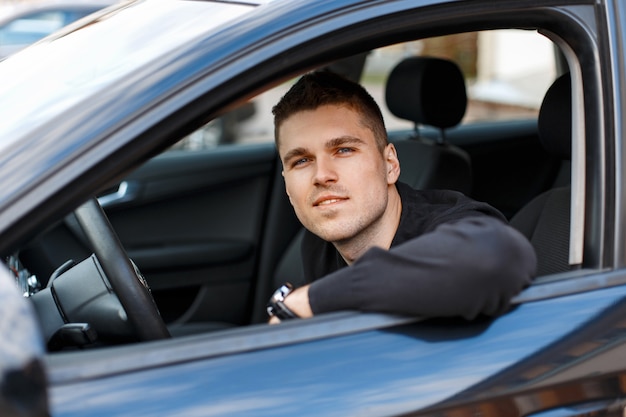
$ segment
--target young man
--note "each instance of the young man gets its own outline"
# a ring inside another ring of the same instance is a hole
[[[271,298],[269,311],[272,323],[290,317],[310,317],[315,314],[340,310],[374,311],[430,317],[462,316],[470,320],[480,314],[497,315],[507,310],[511,298],[530,283],[535,273],[536,257],[532,247],[525,237],[508,225],[502,214],[487,204],[475,201],[455,191],[443,190],[415,190],[399,181],[400,166],[394,145],[389,143],[380,109],[370,95],[359,85],[329,72],[315,72],[304,75],[273,108],[276,144],[282,162],[286,191],[297,216],[307,230],[302,246],[303,266],[308,284],[293,290],[284,286]]]

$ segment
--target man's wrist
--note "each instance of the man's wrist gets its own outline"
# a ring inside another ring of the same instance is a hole
[[[293,291],[285,301],[285,305],[292,311],[296,313],[298,317],[303,318],[309,318],[313,316],[313,313],[309,301],[309,291],[310,285],[307,284],[297,288],[293,290]]]

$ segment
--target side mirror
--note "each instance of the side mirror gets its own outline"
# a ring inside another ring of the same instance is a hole
[[[48,408],[47,385],[46,375],[43,360],[45,349],[43,340],[33,307],[19,292],[15,280],[10,272],[4,264],[0,263],[0,414],[4,417],[15,417],[19,416],[38,417],[49,416]]]

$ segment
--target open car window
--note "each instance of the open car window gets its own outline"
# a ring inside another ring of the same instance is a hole
[[[171,136],[181,140],[98,193],[98,199],[128,255],[141,272],[163,320],[175,337],[267,323],[266,303],[271,292],[285,280],[300,285],[305,284],[299,254],[302,229],[285,194],[280,165],[274,146],[272,108],[295,81],[292,77],[259,94],[236,100],[240,104],[196,129],[189,129],[191,122],[172,130]],[[536,30],[502,29],[457,34],[393,44],[325,64],[318,69],[330,69],[358,81],[369,91],[382,110],[390,140],[396,144],[402,165],[401,180],[416,188],[423,187],[421,166],[428,166],[427,158],[411,149],[414,142],[450,146],[466,156],[467,164],[457,171],[452,167],[452,181],[435,187],[455,189],[497,208],[511,221],[534,198],[555,187],[570,184],[570,164],[547,153],[540,142],[537,130],[538,113],[546,92],[559,74],[559,47]],[[468,103],[460,122],[444,129],[411,121],[395,114],[388,104],[387,87],[391,72],[403,61],[415,57],[433,57],[452,62],[462,73]],[[59,276],[72,276],[72,282],[82,279],[72,269],[86,261],[85,275],[99,275],[102,271],[91,254],[91,245],[75,216],[69,215],[7,259],[23,292],[46,291]],[[119,313],[120,326],[111,326],[107,341],[91,340],[88,329],[68,329],[83,335],[68,343],[105,345],[137,341],[131,329],[123,327],[124,315]],[[51,339],[57,329],[74,320],[68,316],[82,314],[82,303],[59,309],[66,316],[45,321],[47,339]],[[553,268],[552,263],[538,270],[539,277],[567,271],[570,266],[567,259]],[[64,285],[66,300],[73,300],[75,284]],[[105,284],[98,290],[108,297],[116,291]],[[561,239],[567,257],[568,237]],[[59,350],[67,347],[57,341],[52,347]],[[55,293],[55,300],[62,299],[60,287]],[[96,310],[94,320],[104,321]],[[81,296],[93,296],[86,290]]]
[[[287,280],[297,285],[304,284],[298,248],[302,229],[285,197],[280,165],[274,147],[272,108],[295,80],[291,79],[247,100],[235,108],[199,128],[112,187],[101,191],[98,198],[130,257],[141,270],[166,324],[179,336],[266,322],[265,303],[270,291]],[[391,141],[396,143],[403,168],[401,180],[416,188],[423,187],[421,165],[429,163],[404,145],[417,141],[445,141],[466,155],[472,170],[453,173],[454,180],[441,186],[457,189],[476,199],[490,203],[511,220],[531,199],[554,186],[569,182],[569,165],[544,153],[537,137],[536,122],[544,94],[557,75],[557,46],[536,31],[496,30],[459,34],[394,44],[328,64],[323,67],[359,81],[380,105]],[[463,73],[468,105],[460,122],[443,132],[433,126],[419,125],[396,115],[389,107],[386,88],[392,69],[410,57],[435,57],[453,62]],[[78,223],[71,215],[53,229],[8,259],[23,292],[44,290],[57,276],[68,273],[78,260],[89,259],[90,250]],[[63,323],[58,320],[47,321],[49,337]],[[126,330],[110,335],[117,342],[124,342]],[[72,285],[65,285],[68,300],[72,298]],[[535,60],[521,58],[532,51]],[[86,269],[92,276],[100,267]],[[541,269],[540,276],[551,272]],[[74,263],[66,264],[69,255]]]

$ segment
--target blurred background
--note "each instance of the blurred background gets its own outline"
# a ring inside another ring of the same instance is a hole
[[[113,0],[0,0],[0,60],[18,51],[51,33],[87,15],[116,2]]]

